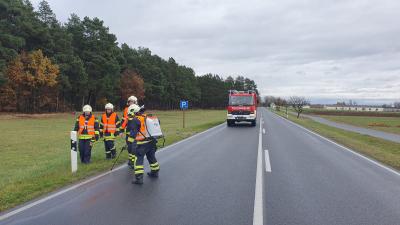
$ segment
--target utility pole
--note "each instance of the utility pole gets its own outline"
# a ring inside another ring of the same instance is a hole
[[[183,128],[185,128],[185,109],[182,110],[183,114]]]
[[[188,108],[188,101],[182,100],[180,102],[180,107],[182,111],[182,120],[183,128],[185,128],[185,110],[189,109]]]

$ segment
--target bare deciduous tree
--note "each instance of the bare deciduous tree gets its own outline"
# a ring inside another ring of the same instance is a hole
[[[298,119],[300,115],[303,111],[303,107],[309,103],[305,98],[306,97],[295,96],[291,96],[289,100],[289,103],[297,113],[297,117]]]
[[[275,100],[274,104],[276,105],[276,110],[279,111],[280,111],[280,107],[286,106],[285,105],[286,100],[283,98],[279,97],[278,96]]]
[[[265,96],[263,101],[263,105],[266,107],[270,107],[272,102],[273,103],[274,103],[276,98],[273,96]]]
[[[283,98],[283,103],[282,101],[284,108],[285,106],[286,115],[288,115],[288,108],[290,105],[288,100],[284,99]]]

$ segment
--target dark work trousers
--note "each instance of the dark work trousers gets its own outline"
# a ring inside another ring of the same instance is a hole
[[[136,147],[137,146],[136,141],[132,142],[129,142],[126,138],[126,142],[128,149],[128,163],[129,165],[133,165],[133,163],[135,159],[134,150]]]
[[[115,158],[116,152],[116,148],[114,144],[114,140],[108,140],[106,141],[105,139],[104,143],[105,147],[106,159],[108,159]]]
[[[91,149],[90,142],[91,144],[91,139],[79,139],[79,149],[81,162],[86,164],[89,163],[90,163],[91,153]]]
[[[157,148],[156,143],[158,142],[155,140],[150,141],[150,142],[142,144],[137,144],[137,146],[134,150],[135,160],[134,167],[135,171],[135,175],[138,176],[142,175],[144,172],[144,165],[143,167],[144,160],[144,156],[146,156],[148,161],[150,165],[150,168],[152,172],[158,172],[160,168],[156,158],[155,155]]]

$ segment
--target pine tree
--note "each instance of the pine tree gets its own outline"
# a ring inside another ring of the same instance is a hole
[[[49,4],[46,0],[42,0],[39,4],[39,9],[38,14],[39,19],[49,27],[51,27],[57,25],[58,23],[56,16],[52,10]]]

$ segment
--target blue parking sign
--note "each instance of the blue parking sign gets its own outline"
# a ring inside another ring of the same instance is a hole
[[[180,108],[184,110],[184,109],[188,109],[188,101],[182,100],[180,102]]]

